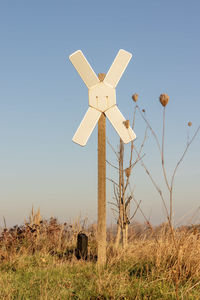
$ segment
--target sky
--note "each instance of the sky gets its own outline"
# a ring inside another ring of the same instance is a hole
[[[200,4],[199,0],[165,0],[137,1],[133,0],[119,1],[64,0],[54,1],[0,0],[0,227],[4,216],[8,226],[22,224],[29,214],[32,206],[40,211],[43,218],[57,217],[59,221],[73,222],[78,218],[88,218],[89,224],[97,221],[97,127],[93,132],[86,146],[82,148],[72,142],[72,138],[88,107],[88,90],[69,60],[69,55],[80,48],[96,73],[106,73],[120,48],[131,52],[133,56],[117,87],[117,105],[126,118],[132,120],[134,107],[131,97],[136,92],[139,96],[138,105],[145,110],[148,119],[160,139],[162,124],[162,108],[159,102],[159,95],[166,92],[170,98],[166,111],[165,159],[167,175],[170,179],[173,170],[185,147],[188,133],[191,137],[200,122],[199,114],[200,108],[199,88],[200,74]],[[198,208],[200,204],[200,133],[194,141],[178,171],[175,183],[173,216],[176,223],[185,222],[196,222]],[[132,190],[137,201],[141,201],[141,208],[154,225],[166,221],[160,198],[139,162],[134,169],[130,181]],[[149,132],[143,151],[145,163],[165,195],[168,205],[168,196],[163,179],[159,154],[152,136]],[[145,123],[137,114],[135,128],[137,139],[135,143],[138,147],[144,138]],[[117,150],[119,138],[107,120],[107,137]],[[107,181],[107,202],[113,201],[113,185]],[[107,145],[107,158],[113,165],[117,163],[114,153]],[[117,178],[116,170],[107,165],[107,176],[112,179]],[[107,203],[107,221],[114,224],[115,220],[110,207]],[[140,213],[135,216],[135,221],[145,222]],[[129,156],[129,145],[125,146],[127,160]],[[187,122],[192,121],[192,126],[188,129]]]

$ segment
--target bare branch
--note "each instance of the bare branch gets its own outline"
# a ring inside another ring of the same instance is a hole
[[[141,202],[140,204],[141,200],[140,200],[139,204],[135,198],[131,189],[131,186],[130,188],[130,192],[134,201],[138,207],[138,208],[143,216],[146,222],[146,223],[150,228],[153,233],[155,233],[153,226],[151,224],[143,212],[140,206]],[[159,242],[155,234],[154,235],[155,239],[158,244],[159,244]]]
[[[118,205],[119,205],[119,197],[118,197],[119,194],[117,190],[116,192],[116,186],[117,185],[113,184],[113,187],[115,199]],[[118,194],[118,195],[117,195],[117,194]]]
[[[146,142],[147,135],[147,131],[148,127],[146,127],[146,128],[143,141],[140,147],[140,150],[138,155],[134,163],[132,165],[132,160],[134,147],[132,143],[131,147],[131,151],[129,164],[129,168],[131,168],[132,169],[136,164],[140,159],[141,161],[140,153],[141,153],[144,146],[145,140]],[[125,193],[129,183],[129,178],[131,177],[127,177],[124,189],[124,193]],[[142,157],[143,157],[146,155],[144,154]]]
[[[130,220],[133,219],[137,212],[142,201],[140,199],[139,203],[138,203],[136,208],[133,214],[130,218]]]
[[[3,215],[4,228],[7,228],[6,220],[4,216]]]
[[[170,188],[167,177],[164,163],[164,148],[165,132],[165,106],[163,109],[163,126],[162,141],[162,145],[161,158],[162,164],[163,174],[164,176],[165,182],[169,191],[170,191]],[[170,215],[170,220],[171,218],[171,213]]]
[[[141,160],[142,157],[144,157],[144,154],[141,158],[141,153],[144,146],[145,142],[147,138],[147,135],[148,127],[146,127],[144,136],[143,141],[140,147],[140,150],[138,151],[137,158],[134,164],[135,164],[140,160]]]
[[[135,123],[135,118],[137,109],[137,105],[135,105],[133,116],[132,129],[134,129]]]
[[[119,168],[114,165],[107,160],[106,159],[106,163],[107,163],[112,167],[118,170],[116,171],[119,171]]]
[[[115,213],[119,214],[118,213],[115,209],[111,208],[113,214],[116,221],[118,220],[118,216],[115,215]]]
[[[119,159],[119,154],[117,153],[112,145],[108,139],[107,137],[107,142],[110,147],[116,156],[117,158],[118,161]]]
[[[113,202],[107,202],[110,204],[118,208],[119,208],[119,206]]]
[[[125,207],[126,209],[132,199],[132,196],[129,196],[127,200],[125,202]]]
[[[200,125],[195,132],[193,136],[189,142],[188,141],[185,149],[175,168],[172,176],[171,185],[171,189],[173,188],[174,180],[176,172],[180,164],[183,160],[183,159],[189,148],[192,143],[196,137],[200,129]]]
[[[114,181],[114,180],[107,177],[106,178],[106,179],[114,184],[119,187],[119,184]]]
[[[160,153],[161,155],[161,149],[158,138],[155,132],[152,128],[150,124],[144,115],[141,111],[138,105],[136,105],[137,108],[142,118],[145,122],[149,128],[153,135],[156,141],[156,143],[158,147]]]
[[[145,170],[151,181],[159,194],[163,203],[167,216],[168,220],[169,218],[169,214],[164,198],[162,194],[162,191],[161,190],[156,183],[149,171],[144,163],[142,159],[141,160],[141,164],[142,166]],[[137,154],[139,155],[138,151],[137,151],[136,147],[134,148]]]

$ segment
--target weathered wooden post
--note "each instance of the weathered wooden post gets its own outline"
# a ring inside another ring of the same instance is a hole
[[[127,143],[135,139],[136,136],[131,127],[126,125],[126,120],[125,119],[116,105],[116,93],[115,89],[132,56],[129,52],[121,49],[118,53],[107,74],[101,73],[97,76],[80,50],[77,51],[70,55],[70,60],[79,74],[89,90],[89,107],[82,121],[73,138],[74,142],[84,147],[98,121],[98,266],[104,266],[106,262],[106,117],[107,117],[117,132],[124,143]]]
[[[98,122],[98,225],[97,229],[98,239],[98,265],[105,265],[106,261],[106,117],[104,113],[102,113]],[[99,73],[98,77],[101,83],[103,81],[106,75],[107,74]]]

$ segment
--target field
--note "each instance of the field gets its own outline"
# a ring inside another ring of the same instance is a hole
[[[172,231],[166,224],[150,229],[148,225],[134,224],[130,227],[128,246],[124,250],[121,246],[116,250],[114,246],[114,228],[108,228],[107,265],[103,268],[98,268],[96,261],[97,248],[96,241],[96,225],[87,225],[79,221],[70,225],[65,223],[61,225],[56,219],[42,220],[37,213],[21,227],[16,226],[9,229],[4,228],[1,233],[0,246],[0,299],[200,299],[200,235],[198,226],[184,227]],[[88,253],[87,260],[77,259],[75,254],[77,234],[80,230],[88,234]]]
[[[42,219],[39,211],[35,213],[33,209],[29,218],[22,226],[16,226],[8,229],[4,218],[4,227],[0,233],[0,299],[111,299],[193,299],[200,299],[200,225],[183,226],[178,228],[173,228],[174,185],[176,173],[187,152],[200,130],[200,126],[194,131],[191,138],[188,133],[186,146],[172,171],[171,179],[167,176],[164,147],[165,135],[165,109],[170,97],[166,94],[161,94],[159,99],[163,109],[162,137],[160,142],[146,117],[144,109],[140,109],[137,103],[139,95],[135,94],[131,97],[135,104],[132,127],[134,128],[136,112],[140,115],[146,126],[143,139],[139,147],[131,144],[129,156],[128,167],[124,168],[127,164],[122,139],[117,150],[107,141],[117,159],[119,165],[114,165],[110,162],[103,159],[103,165],[108,164],[117,171],[118,182],[110,178],[106,178],[112,182],[115,202],[109,202],[116,213],[117,218],[116,227],[107,228],[107,260],[105,266],[105,246],[98,250],[99,261],[97,255],[97,224],[87,224],[86,220],[78,220],[72,224],[65,223],[61,224],[55,217],[48,220]],[[152,226],[140,207],[141,199],[138,203],[130,186],[130,176],[135,165],[139,161],[158,194],[163,206],[167,222],[157,227]],[[169,199],[165,199],[163,191],[155,180],[152,173],[143,161],[143,148],[147,138],[148,130],[153,137],[160,154],[161,169],[165,187],[168,192]],[[80,257],[77,244],[77,235],[81,232],[88,236],[88,249],[86,257]],[[105,220],[104,197],[101,202],[99,228],[104,228]],[[139,224],[132,221],[138,209],[144,218],[146,224]],[[99,232],[99,245],[105,245],[105,232]],[[130,213],[130,200],[135,201],[136,209],[131,217]],[[187,122],[188,130],[192,126],[192,122]],[[99,188],[99,196],[106,194]],[[103,183],[107,182],[105,176]]]

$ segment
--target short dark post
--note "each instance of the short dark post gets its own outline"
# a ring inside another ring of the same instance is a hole
[[[82,259],[86,260],[87,259],[88,249],[88,239],[87,235],[83,233],[79,233],[77,237],[77,251],[76,255],[77,259]]]

